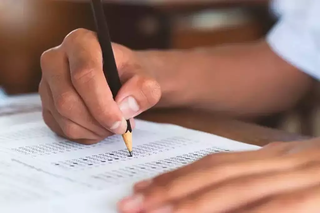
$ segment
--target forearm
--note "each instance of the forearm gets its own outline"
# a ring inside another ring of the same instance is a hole
[[[309,89],[313,81],[308,76],[293,67],[274,54],[265,41],[261,41],[256,43],[226,46],[208,49],[183,51],[150,51],[140,52],[148,62],[147,68],[151,70],[162,87],[163,98],[158,105],[162,107],[185,107],[200,108],[213,111],[226,113],[237,116],[252,116],[269,113],[277,112],[288,108],[294,105]]]

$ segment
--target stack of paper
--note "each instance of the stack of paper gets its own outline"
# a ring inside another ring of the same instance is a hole
[[[133,134],[134,152],[134,157],[129,157],[121,136],[113,136],[97,144],[88,146],[71,142],[57,136],[48,129],[41,118],[41,110],[36,111],[0,116],[0,212],[9,213],[23,212],[42,213],[56,212],[63,213],[95,213],[116,212],[116,204],[119,199],[130,194],[130,190],[133,183],[186,165],[211,153],[257,149],[257,147],[233,141],[228,139],[205,133],[167,124],[158,124],[138,120]],[[38,97],[28,102],[34,106],[40,103]],[[25,105],[21,101],[11,100],[11,103]]]

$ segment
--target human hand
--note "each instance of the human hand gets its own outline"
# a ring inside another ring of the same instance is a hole
[[[320,138],[308,141],[287,143],[273,143],[257,151],[234,153],[225,153],[213,154],[185,167],[136,184],[134,188],[134,195],[121,201],[119,205],[120,212],[125,213],[207,213],[272,213],[276,212],[289,213],[316,213],[320,212],[319,202],[320,198]]]
[[[117,44],[113,44],[113,49],[120,78],[123,85],[117,96],[115,102],[104,75],[101,49],[95,33],[84,29],[80,29],[72,32],[66,37],[60,46],[49,50],[44,53],[41,58],[42,78],[39,89],[43,107],[43,116],[45,123],[49,126],[51,130],[62,136],[81,143],[88,144],[96,143],[113,134],[124,134],[127,128],[126,119],[130,119],[153,106],[159,101],[161,94],[160,86],[154,78],[151,72],[144,68],[144,65],[137,54],[133,51],[123,46]]]

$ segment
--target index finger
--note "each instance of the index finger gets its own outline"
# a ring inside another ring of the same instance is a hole
[[[98,41],[96,35],[92,32],[84,30],[77,30],[66,37],[63,47],[68,57],[71,78],[73,85],[86,105],[93,117],[104,127],[115,133],[121,134],[125,132],[127,127],[126,122],[118,106],[114,100],[103,71],[103,66],[101,49]]]

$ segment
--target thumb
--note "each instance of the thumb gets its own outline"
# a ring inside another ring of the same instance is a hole
[[[116,98],[116,101],[125,118],[128,119],[132,118],[147,110],[157,104],[161,97],[161,90],[160,86],[157,81],[151,78],[148,78],[136,75],[130,79],[123,85],[118,94]]]

